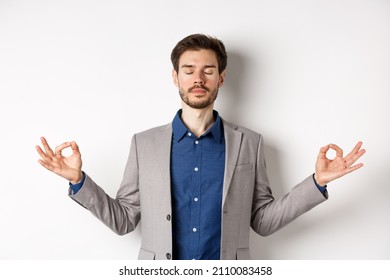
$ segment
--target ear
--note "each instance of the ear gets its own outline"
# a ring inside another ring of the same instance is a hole
[[[179,85],[178,78],[178,74],[174,68],[172,71],[172,76],[174,84],[178,87]]]
[[[224,70],[219,76],[219,82],[218,87],[222,87],[222,84],[223,86],[225,80],[225,76],[226,70]]]

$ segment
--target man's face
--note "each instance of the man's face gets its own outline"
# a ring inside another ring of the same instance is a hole
[[[196,109],[203,109],[213,104],[218,94],[218,89],[222,86],[224,81],[225,71],[223,73],[219,73],[217,58],[214,51],[202,49],[200,50],[190,50],[183,53],[180,58],[178,72],[173,69],[173,77],[175,85],[179,88],[179,92],[182,100],[189,106]]]

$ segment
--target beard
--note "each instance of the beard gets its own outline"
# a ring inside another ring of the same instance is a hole
[[[206,108],[212,104],[213,104],[216,99],[218,95],[218,88],[211,90],[207,87],[206,87],[202,85],[200,86],[196,86],[189,88],[186,92],[183,88],[179,87],[179,92],[180,96],[184,103],[185,103],[190,107],[194,109],[202,109]],[[209,94],[201,98],[196,97],[190,98],[191,91],[196,88],[201,88]]]

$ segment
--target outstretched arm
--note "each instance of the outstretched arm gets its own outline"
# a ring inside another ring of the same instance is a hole
[[[52,150],[44,137],[41,140],[43,148],[36,146],[37,151],[41,158],[38,162],[45,168],[66,179],[73,185],[77,184],[84,176],[85,180],[81,190],[76,193],[69,192],[70,197],[87,209],[101,221],[115,232],[121,235],[130,232],[135,229],[140,219],[140,195],[138,185],[138,168],[136,154],[136,147],[134,138],[133,138],[128,161],[125,171],[124,179],[115,199],[111,197],[86,174],[85,177],[81,170],[82,164],[81,156],[78,145],[74,142],[65,142],[56,147],[55,151]],[[69,156],[63,156],[62,151],[68,148],[72,149],[72,154]]]
[[[68,142],[63,143],[55,148],[55,152],[51,149],[48,143],[44,137],[41,137],[41,141],[44,151],[40,146],[36,146],[36,149],[41,158],[38,162],[44,167],[50,171],[68,180],[73,184],[77,183],[82,179],[83,175],[81,170],[82,164],[81,156],[78,145],[74,141]],[[62,151],[67,148],[72,148],[72,153],[70,156],[66,157],[62,155]]]
[[[329,144],[321,148],[318,155],[316,164],[315,169],[315,179],[318,184],[322,186],[326,185],[330,182],[334,180],[352,172],[362,167],[364,163],[360,163],[355,165],[352,165],[366,152],[365,149],[361,149],[362,142],[358,142],[353,149],[347,156],[343,157],[343,150],[335,144]],[[326,153],[331,149],[336,152],[336,157],[333,159],[327,159]]]

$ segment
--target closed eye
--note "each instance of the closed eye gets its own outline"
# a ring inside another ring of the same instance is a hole
[[[204,72],[204,74],[209,75],[215,74],[213,73],[216,71],[214,71],[216,68],[216,66],[212,65],[206,65],[203,70]]]

